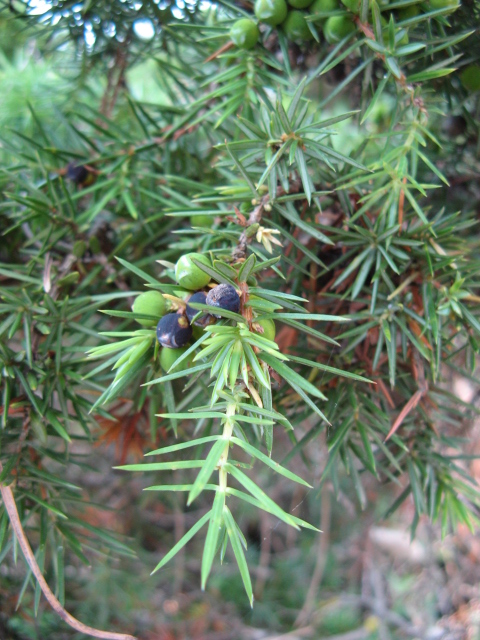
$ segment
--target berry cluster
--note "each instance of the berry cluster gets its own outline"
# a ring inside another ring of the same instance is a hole
[[[213,313],[205,313],[193,307],[192,303],[203,304],[236,313],[240,312],[240,297],[236,288],[230,284],[218,284],[211,282],[210,276],[198,266],[198,262],[208,267],[210,262],[207,256],[197,253],[191,253],[180,257],[175,268],[175,279],[182,289],[183,303],[176,310],[172,310],[172,305],[168,299],[158,291],[149,291],[141,294],[135,299],[132,309],[137,321],[145,327],[152,327],[156,325],[156,337],[162,348],[160,355],[160,366],[167,372],[177,359],[185,353],[192,338],[197,339],[203,334],[204,328],[223,316]],[[269,319],[261,319],[253,323],[253,329],[269,340],[275,340],[275,323]],[[192,359],[186,359],[178,369],[183,370],[191,365]]]
[[[336,43],[357,30],[357,22],[361,7],[361,0],[288,0],[288,5],[286,0],[255,0],[254,11],[256,19],[242,18],[234,23],[230,31],[230,37],[234,44],[243,49],[252,49],[257,43],[260,37],[260,32],[257,21],[282,30],[288,40],[298,43],[307,42],[313,39],[320,28],[326,41],[330,44]],[[460,6],[460,0],[429,0],[425,2],[410,5],[400,9],[392,10],[397,21],[413,18],[423,11],[450,8],[452,12]],[[388,0],[384,0],[379,3],[382,8],[381,22],[385,29],[388,25]],[[399,44],[404,45],[408,43],[408,34],[404,33]]]

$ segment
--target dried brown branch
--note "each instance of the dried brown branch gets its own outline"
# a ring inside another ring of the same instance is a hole
[[[127,66],[128,48],[130,37],[128,36],[123,44],[116,51],[114,63],[109,69],[107,75],[107,85],[102,100],[100,108],[100,113],[110,119],[118,97],[120,89],[125,87],[125,74]]]
[[[413,352],[412,369],[414,377],[417,382],[419,388],[407,402],[396,419],[384,441],[386,442],[393,436],[410,412],[415,409],[421,400],[428,392],[428,384],[425,378],[425,373],[421,357],[416,348]]]
[[[86,625],[76,619],[64,609],[47,584],[37,563],[36,559],[24,532],[20,519],[11,487],[0,482],[0,491],[5,508],[10,520],[11,526],[26,560],[44,595],[50,605],[57,615],[71,627],[77,631],[89,636],[106,640],[138,640],[133,635],[123,634],[104,631],[99,630]],[[2,464],[0,462],[0,473],[3,469]]]
[[[205,63],[209,62],[215,59],[220,55],[224,53],[235,46],[233,42],[229,41],[223,45],[217,50],[215,52],[205,59]]]
[[[405,192],[403,188],[402,188],[400,192],[399,198],[398,211],[399,234],[401,234],[403,229],[404,205],[405,197]],[[406,176],[405,176],[402,181],[402,182],[405,186],[406,183]]]

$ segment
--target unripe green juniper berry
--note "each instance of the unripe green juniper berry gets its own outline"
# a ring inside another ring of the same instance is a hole
[[[288,13],[286,20],[282,24],[282,28],[287,38],[292,41],[299,43],[308,41],[312,39],[313,35],[311,32],[305,19],[305,13],[298,10],[293,10]]]
[[[190,326],[192,326],[192,339],[193,341],[197,341],[199,339],[204,335],[205,331],[205,327],[196,325],[195,324]],[[211,315],[212,319],[214,318]]]
[[[406,20],[418,16],[421,12],[420,5],[412,5],[403,8],[398,11],[398,16],[399,20]]]
[[[240,308],[240,298],[235,288],[229,284],[221,284],[211,289],[206,298],[206,304],[233,312],[238,313]]]
[[[360,11],[361,5],[361,0],[341,0],[341,1],[346,8],[357,15]]]
[[[187,351],[187,347],[183,347],[179,348],[162,348],[160,355],[160,365],[165,372],[169,370],[179,357],[183,355]],[[183,361],[176,369],[178,371],[185,371],[190,365],[193,357],[193,353],[192,356]]]
[[[206,286],[210,280],[210,276],[196,265],[193,261],[194,260],[207,266],[209,266],[210,262],[207,256],[199,253],[190,253],[182,256],[177,262],[175,271],[176,279],[179,285],[187,289],[196,290]]]
[[[138,318],[137,322],[145,327],[154,326],[157,324],[159,318],[165,315],[167,308],[167,302],[160,292],[156,291],[148,291],[139,295],[135,300],[132,306],[132,311],[137,314],[142,315],[149,315],[154,317],[155,319],[150,320],[146,318]]]
[[[325,38],[329,44],[334,44],[341,41],[346,36],[356,31],[356,26],[350,17],[345,15],[343,16],[333,16],[327,19],[323,26],[323,30]]]
[[[288,0],[288,4],[293,7],[297,9],[303,9],[311,5],[312,4],[312,0]]]
[[[260,34],[257,24],[252,19],[244,18],[236,21],[232,26],[230,30],[230,36],[235,45],[243,49],[252,49],[257,44]]]
[[[186,317],[177,313],[169,313],[160,319],[156,330],[158,342],[164,347],[169,348],[178,348],[186,345],[192,336],[192,329]]]
[[[310,4],[309,13],[312,15],[322,12],[334,11],[339,9],[339,5],[338,0],[315,0],[311,6]],[[313,22],[320,25],[324,23],[327,18],[318,18]]]
[[[450,8],[450,12],[456,11],[460,6],[460,0],[429,0],[431,9],[433,10],[446,8]]]
[[[213,225],[215,220],[213,216],[205,215],[196,215],[190,217],[190,222],[192,227],[196,227],[209,228]]]
[[[471,64],[462,71],[460,75],[460,80],[462,84],[468,91],[473,92],[480,90],[480,65],[476,64]]]
[[[268,318],[264,319],[254,319],[253,326],[254,331],[256,331],[265,338],[271,341],[274,341],[276,333],[276,329],[275,324],[273,320]],[[257,331],[257,327],[254,325],[260,325],[263,330],[263,334],[261,331]]]
[[[285,20],[288,10],[285,0],[256,0],[254,7],[255,14],[258,20],[272,26],[276,26]]]

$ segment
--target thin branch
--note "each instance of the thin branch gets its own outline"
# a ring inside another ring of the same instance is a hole
[[[317,596],[318,589],[322,580],[326,564],[327,555],[329,544],[329,535],[331,519],[331,500],[330,493],[328,488],[324,488],[322,495],[321,520],[321,525],[323,533],[319,536],[316,551],[316,563],[312,577],[304,604],[295,622],[296,627],[301,626],[308,622],[311,615],[315,608],[315,603]]]
[[[235,46],[233,42],[229,41],[223,45],[217,50],[215,52],[205,59],[205,63],[211,62],[211,61],[215,59],[220,55],[224,53]]]
[[[249,217],[247,224],[247,228],[242,233],[232,254],[234,261],[238,261],[246,258],[248,241],[253,237],[248,235],[247,230],[251,225],[260,223],[264,210],[264,206],[269,200],[269,195],[268,195],[262,197],[259,204],[254,208]]]
[[[270,203],[270,196],[268,193],[262,197],[251,213],[245,226],[246,226],[245,230],[241,234],[236,246],[232,252],[233,261],[238,261],[246,258],[247,252],[247,245],[255,236],[249,234],[248,229],[251,225],[258,224],[261,222],[263,214],[265,210],[265,205]],[[288,193],[290,194],[299,192],[301,184],[300,180],[295,180],[290,183],[288,192],[281,188],[277,191],[277,198]]]
[[[260,556],[257,568],[259,572],[255,585],[255,600],[261,600],[263,596],[265,586],[268,573],[268,567],[271,555],[271,542],[272,538],[270,532],[272,528],[271,523],[271,516],[267,512],[261,511],[260,516],[261,537]]]
[[[105,640],[138,640],[133,636],[129,635],[103,631],[93,628],[82,623],[75,618],[65,610],[50,589],[43,576],[26,536],[22,526],[11,487],[0,483],[0,491],[5,508],[9,517],[12,528],[21,548],[25,558],[41,589],[45,597],[57,615],[71,627],[80,633]],[[0,462],[0,473],[3,469],[2,464]]]

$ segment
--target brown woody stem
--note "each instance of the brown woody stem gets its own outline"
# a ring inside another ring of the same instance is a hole
[[[5,508],[10,520],[11,525],[25,558],[41,589],[45,597],[57,615],[71,627],[81,633],[97,638],[105,640],[138,640],[134,636],[98,630],[82,623],[75,618],[64,609],[47,584],[37,563],[22,526],[11,487],[0,483],[0,491]],[[0,473],[3,469],[2,464],[0,462]]]

